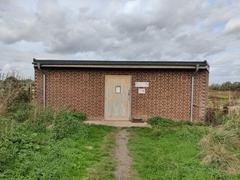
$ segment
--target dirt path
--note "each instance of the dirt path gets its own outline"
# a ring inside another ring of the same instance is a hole
[[[116,137],[116,144],[115,153],[115,157],[117,161],[117,167],[115,173],[115,179],[120,180],[129,180],[131,176],[131,168],[132,160],[129,154],[127,146],[128,140],[128,133],[126,129],[120,129]]]

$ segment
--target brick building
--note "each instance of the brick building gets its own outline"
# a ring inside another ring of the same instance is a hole
[[[206,61],[197,61],[191,62],[187,61],[87,61],[45,60],[33,59],[35,74],[36,92],[35,96],[38,103],[44,106],[51,106],[57,108],[68,107],[74,110],[84,112],[87,114],[89,120],[119,120],[144,119],[154,116],[159,116],[179,120],[184,120],[199,121],[205,119],[208,95],[208,84],[209,66]]]

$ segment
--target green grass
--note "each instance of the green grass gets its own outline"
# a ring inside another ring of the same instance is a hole
[[[128,146],[131,154],[133,158],[133,171],[135,171],[136,176],[132,179],[205,179],[239,179],[240,176],[228,174],[216,168],[203,166],[201,163],[199,141],[203,135],[207,133],[207,127],[201,126],[192,126],[184,125],[186,126],[174,127],[162,127],[158,129],[149,129],[133,128],[129,129],[130,134],[130,138]]]
[[[38,133],[30,131],[26,131],[16,138],[16,142],[21,144],[21,148],[16,148],[19,146],[9,146],[14,147],[13,150],[8,150],[9,155],[13,154],[15,158],[9,158],[3,172],[0,172],[0,179],[77,179],[81,179],[85,177],[88,177],[96,171],[99,166],[101,166],[101,173],[96,177],[103,179],[111,179],[113,176],[114,162],[111,156],[114,144],[114,139],[115,129],[113,128],[101,126],[90,126],[84,125],[88,135],[83,138],[81,133],[76,133],[70,136],[56,141],[51,136],[50,130],[44,133],[40,132]],[[21,142],[17,142],[17,138],[21,139]]]
[[[72,112],[68,110],[54,111],[51,109],[40,110],[33,108],[25,115],[22,110],[4,116],[0,116],[0,179],[113,179],[113,173],[116,166],[113,155],[113,151],[115,144],[115,135],[118,129],[110,127],[87,125],[82,122],[87,118],[83,113]],[[236,179],[240,179],[240,175],[230,174],[222,170],[217,166],[212,166],[210,163],[206,165],[201,164],[203,158],[208,157],[208,147],[205,152],[200,146],[200,140],[212,131],[208,127],[187,122],[176,122],[171,120],[158,117],[149,119],[149,123],[155,128],[129,128],[130,135],[129,146],[130,153],[133,158],[133,179]],[[236,136],[229,138],[221,133],[216,136],[214,132],[214,138],[220,142],[218,137],[222,137],[227,146],[229,146],[228,142],[235,143],[238,150],[239,144],[236,140]],[[237,121],[233,121],[224,129],[228,131],[231,129],[238,135],[238,130]],[[20,119],[16,118],[19,114],[22,115]],[[210,145],[212,141],[208,141]]]
[[[17,110],[0,117],[0,179],[89,179],[112,179],[115,165],[113,154],[113,150],[115,143],[116,128],[92,125],[87,125],[82,122],[87,118],[84,113],[75,112],[65,109],[58,111],[53,111],[51,108],[43,109],[31,106],[25,114],[27,105],[23,108],[18,108]]]

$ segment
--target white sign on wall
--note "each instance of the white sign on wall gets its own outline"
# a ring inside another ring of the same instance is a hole
[[[135,87],[149,87],[149,82],[135,82]]]
[[[145,94],[145,88],[138,88],[138,94]]]

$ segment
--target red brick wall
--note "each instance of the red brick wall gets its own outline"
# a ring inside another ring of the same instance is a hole
[[[143,117],[160,116],[175,119],[189,119],[190,117],[191,80],[192,75],[194,71],[190,70],[124,70],[102,69],[59,69],[49,68],[43,71],[46,73],[46,102],[48,106],[59,107],[69,107],[74,110],[85,112],[88,115],[89,119],[104,119],[104,85],[105,75],[132,75],[132,117]],[[194,111],[193,118],[195,120],[204,120],[207,106],[208,76],[208,70],[201,70],[196,74],[195,87]],[[35,69],[36,91],[36,99],[38,103],[42,104],[42,75],[39,70]],[[149,81],[149,86],[146,90],[146,94],[138,94],[135,84],[136,81]]]

